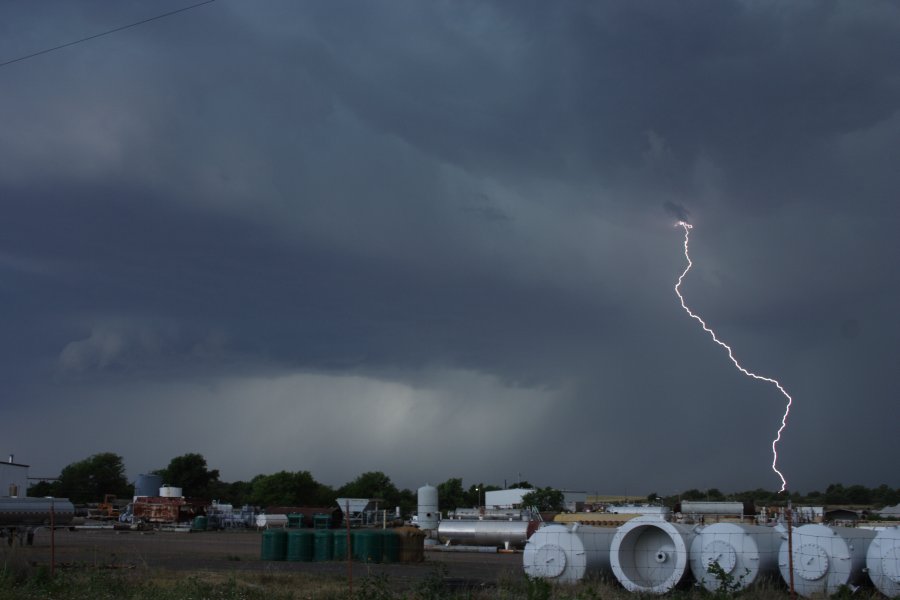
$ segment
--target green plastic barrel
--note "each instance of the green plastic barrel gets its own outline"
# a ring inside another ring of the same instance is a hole
[[[261,559],[264,560],[281,561],[285,560],[287,548],[287,532],[282,529],[270,529],[263,532],[262,536]]]
[[[192,524],[191,529],[197,531],[206,531],[208,528],[208,520],[206,516],[196,516],[193,520]]]
[[[383,537],[380,530],[363,529],[354,531],[352,536],[353,550],[353,558],[361,562],[374,563],[381,563],[383,555]]]
[[[314,531],[314,555],[313,559],[318,562],[330,561],[333,557],[334,551],[334,536],[331,530],[323,529]]]
[[[287,533],[287,544],[286,559],[289,561],[301,561],[308,562],[313,560],[314,545],[313,532],[310,530],[292,530]]]
[[[392,529],[381,530],[383,552],[382,555],[382,561],[385,563],[396,563],[400,562],[401,546],[401,540],[399,535]]]
[[[345,530],[333,530],[333,559],[337,561],[346,561],[348,557],[348,532]]]

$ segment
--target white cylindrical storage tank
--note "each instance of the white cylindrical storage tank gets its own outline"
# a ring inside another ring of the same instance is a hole
[[[159,496],[169,498],[177,498],[182,497],[182,489],[183,488],[169,485],[162,485],[159,490]]]
[[[778,576],[778,555],[782,539],[782,532],[771,527],[729,523],[717,523],[701,529],[694,538],[690,550],[690,568],[695,579],[708,590],[714,592],[718,590],[721,582],[708,568],[711,563],[717,563],[724,574],[729,576],[736,587],[735,591],[746,588],[760,577],[768,574]]]
[[[523,562],[525,573],[531,577],[537,577],[555,582],[574,583],[588,576],[610,572],[610,545],[616,532],[615,528],[603,528],[579,525],[549,524],[539,528],[529,539],[523,552]]]
[[[866,565],[869,576],[876,587],[881,593],[890,598],[900,597],[900,528],[893,527],[876,532],[876,536],[869,546],[866,558]]]
[[[741,517],[744,513],[744,504],[741,502],[719,502],[687,501],[680,502],[680,512],[686,515],[690,514],[699,515],[716,515]]]
[[[417,517],[417,523],[420,528],[426,530],[434,530],[438,528],[439,518],[438,491],[436,487],[427,484],[417,489],[417,496],[418,500]]]
[[[611,567],[616,578],[628,591],[642,593],[665,594],[687,579],[689,574],[689,550],[695,534],[691,528],[650,517],[637,517],[619,527],[613,539],[610,550]]]
[[[833,527],[817,524],[808,524],[794,529],[792,534],[794,585],[796,592],[804,597],[835,593],[841,585],[857,585],[865,579],[864,569],[867,551],[872,540],[877,535],[875,531],[855,528]],[[779,556],[779,567],[784,581],[790,585],[790,573],[788,540],[784,539],[780,547]]]
[[[438,525],[438,538],[442,543],[480,546],[509,547],[523,548],[529,537],[537,527],[538,523],[526,521],[470,520],[441,520]]]
[[[256,516],[255,523],[257,528],[271,528],[275,527],[286,528],[288,524],[288,517],[284,514],[260,514]]]
[[[163,480],[160,475],[152,474],[139,474],[135,480],[134,489],[134,499],[140,496],[149,497],[156,496],[163,484]]]

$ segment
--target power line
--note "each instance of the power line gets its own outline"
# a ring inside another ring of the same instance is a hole
[[[217,1],[215,0],[206,0],[196,4],[172,11],[119,27],[70,42],[13,59],[4,62],[0,62],[0,68],[10,64],[26,60],[40,55],[48,53],[94,39],[117,32],[170,16],[196,8]]]

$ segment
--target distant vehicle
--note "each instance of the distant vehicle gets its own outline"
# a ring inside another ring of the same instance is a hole
[[[32,544],[35,530],[41,527],[57,526],[67,526],[73,521],[75,513],[74,505],[67,498],[52,498],[10,497],[0,499],[0,537],[8,536],[8,544],[12,546],[14,538],[18,537],[21,545]]]

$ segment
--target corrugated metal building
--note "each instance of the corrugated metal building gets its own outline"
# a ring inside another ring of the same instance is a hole
[[[20,464],[13,462],[14,456],[10,454],[8,462],[0,462],[0,497],[22,497],[26,496],[27,490],[28,465]]]

